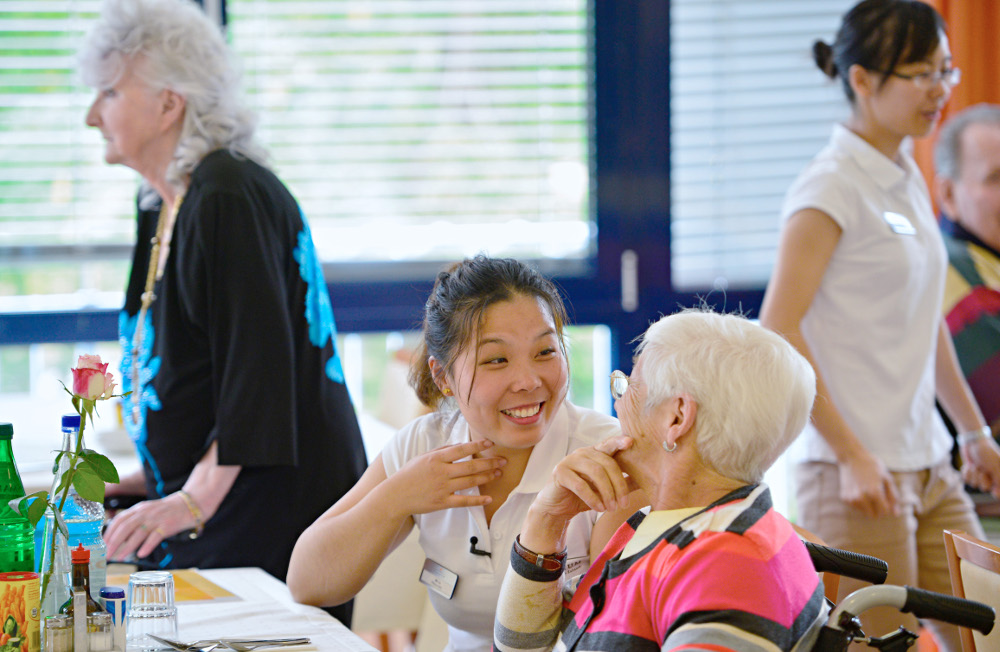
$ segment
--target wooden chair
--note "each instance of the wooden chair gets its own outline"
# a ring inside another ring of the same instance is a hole
[[[978,601],[993,607],[1000,614],[1000,548],[961,531],[944,530],[944,538],[953,592],[955,596]],[[980,632],[964,628],[959,628],[963,652],[987,652],[1000,650],[1000,627],[995,627],[989,635],[984,636]]]

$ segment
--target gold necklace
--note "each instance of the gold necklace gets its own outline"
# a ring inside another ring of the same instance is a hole
[[[139,378],[139,349],[143,338],[144,321],[150,307],[157,297],[153,291],[155,284],[162,276],[177,215],[185,194],[181,191],[175,199],[172,209],[168,213],[166,202],[162,204],[158,219],[156,233],[151,239],[150,257],[144,290],[141,296],[141,303],[132,340],[131,351],[132,399],[132,423],[137,426],[140,422],[142,389]],[[160,256],[161,243],[165,245],[164,258],[161,265]]]

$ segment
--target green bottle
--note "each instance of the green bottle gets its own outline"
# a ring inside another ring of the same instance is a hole
[[[13,426],[9,423],[0,423],[0,572],[23,571],[34,571],[34,532],[27,518],[18,514],[9,506],[8,501],[25,496],[25,491],[15,463],[12,447]]]

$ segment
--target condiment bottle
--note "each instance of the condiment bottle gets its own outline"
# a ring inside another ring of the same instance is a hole
[[[86,613],[90,614],[104,611],[91,595],[89,572],[90,551],[81,544],[71,552],[72,560],[72,586],[73,592],[84,591],[86,599]],[[72,598],[61,606],[60,613],[70,615],[75,615]]]

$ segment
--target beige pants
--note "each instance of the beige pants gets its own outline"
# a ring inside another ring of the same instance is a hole
[[[900,516],[870,518],[840,500],[838,467],[834,464],[819,462],[802,463],[796,469],[796,490],[799,523],[825,540],[828,545],[877,557],[889,563],[888,584],[905,585],[951,594],[951,586],[942,533],[944,529],[962,530],[982,539],[984,535],[970,498],[966,493],[959,473],[946,461],[932,468],[910,472],[893,472],[901,508]],[[867,611],[861,618],[865,633],[870,636],[883,636],[903,626],[912,631],[917,632],[916,618],[889,607]],[[956,627],[930,620],[925,625],[932,630],[943,652],[962,652]],[[839,600],[866,583],[844,578],[840,581]]]

